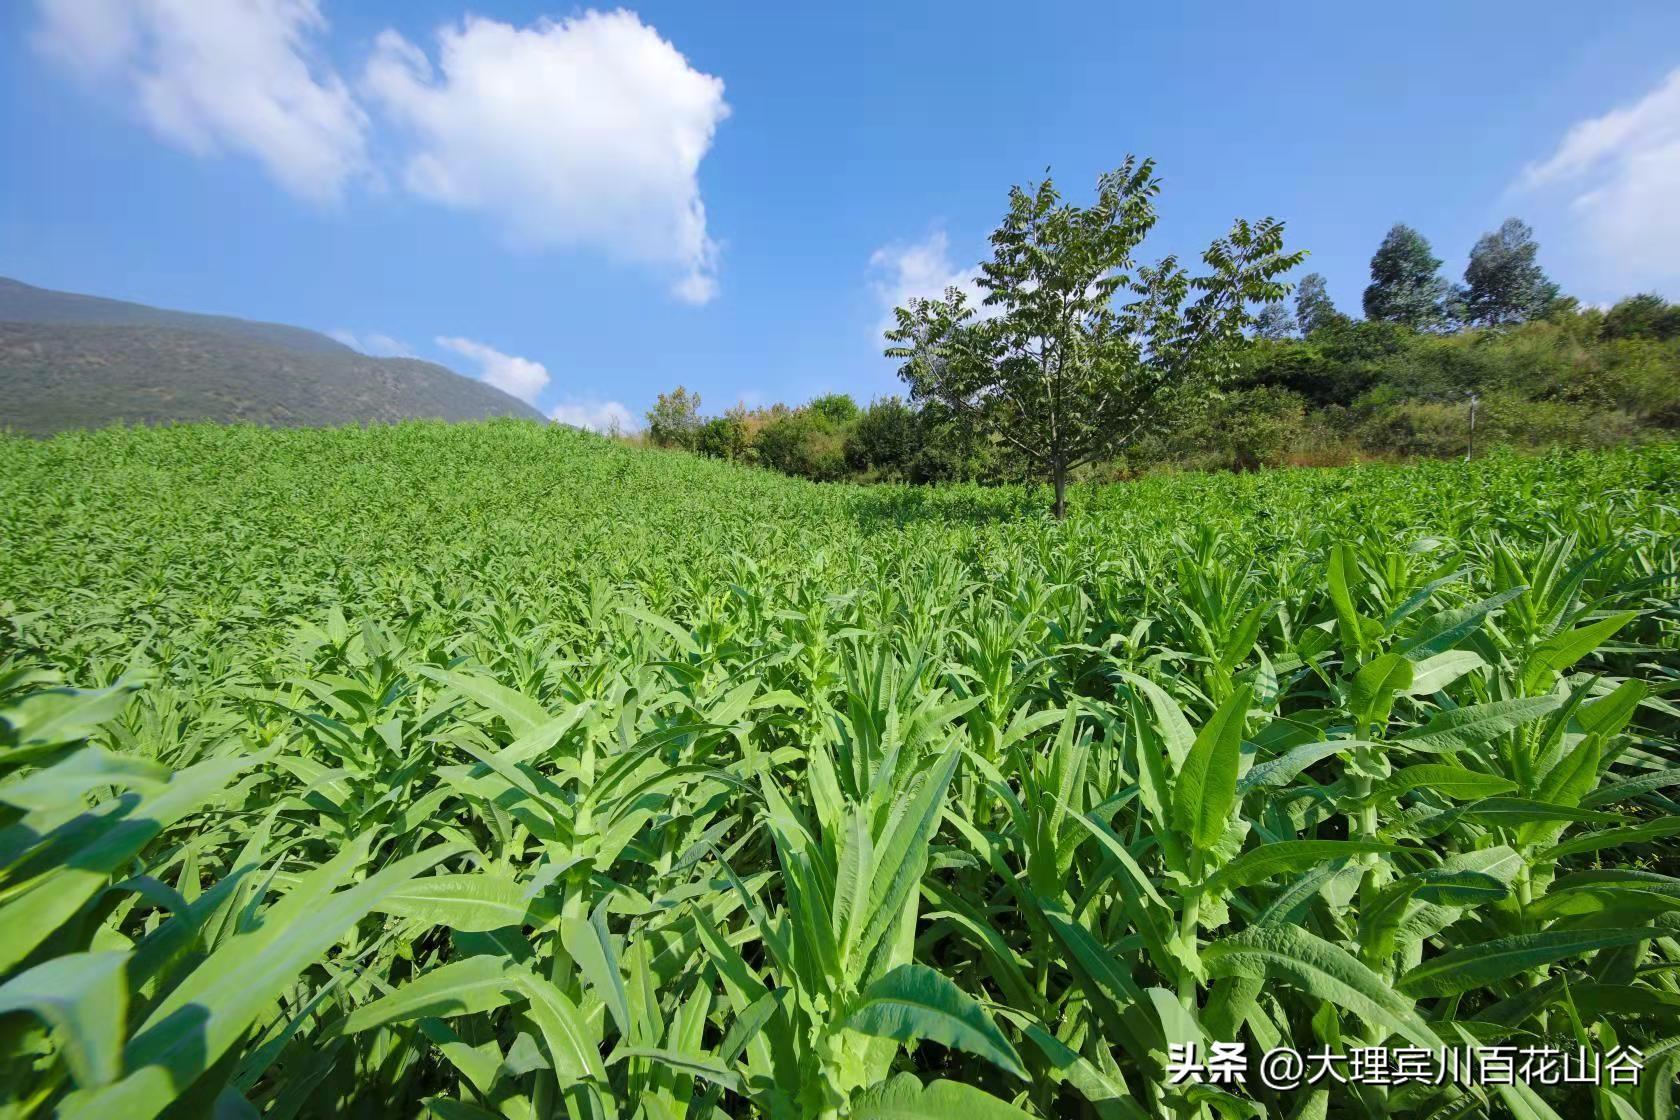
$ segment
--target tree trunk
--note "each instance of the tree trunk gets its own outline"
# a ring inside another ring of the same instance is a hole
[[[1066,470],[1062,463],[1056,462],[1051,466],[1054,491],[1054,500],[1053,513],[1055,518],[1059,520],[1066,517]]]

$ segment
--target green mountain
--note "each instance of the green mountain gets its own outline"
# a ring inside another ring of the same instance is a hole
[[[317,332],[291,326],[155,308],[135,303],[43,289],[0,277],[0,428],[37,435],[114,423],[247,422],[271,426],[317,426],[423,418],[466,420],[505,416],[541,419],[541,413],[504,392],[433,363],[415,359],[370,357]]]

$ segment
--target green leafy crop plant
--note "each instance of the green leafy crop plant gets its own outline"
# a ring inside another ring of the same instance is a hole
[[[1025,489],[824,486],[526,422],[300,431],[186,427],[0,440],[0,1112],[9,1117],[807,1118],[1671,1117],[1680,1050],[1680,709],[1680,452],[1667,446],[1600,454],[1218,476],[1178,475],[1071,493],[1065,522]],[[1296,1088],[1176,1075],[1174,1054],[1219,1043],[1304,1052],[1537,1046],[1640,1051],[1639,1083],[1324,1082]]]

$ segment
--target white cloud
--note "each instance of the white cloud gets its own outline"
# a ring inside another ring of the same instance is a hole
[[[506,354],[483,343],[464,338],[441,336],[435,339],[437,345],[461,355],[478,365],[477,378],[528,403],[533,402],[551,378],[543,364],[526,358]]]
[[[634,431],[637,427],[634,417],[626,406],[617,401],[601,401],[590,400],[564,402],[550,411],[550,418],[561,423],[605,434],[619,434]]]
[[[1577,223],[1585,249],[1629,288],[1680,277],[1680,172],[1680,70],[1676,70],[1638,102],[1574,124],[1550,157],[1525,169],[1517,185],[1527,191],[1565,190],[1570,196],[1569,211]]]
[[[337,74],[312,58],[312,41],[328,26],[314,0],[36,0],[40,19],[33,41],[39,51],[124,100],[152,130],[171,143],[200,156],[232,151],[256,159],[285,190],[319,204],[341,199],[346,183],[366,171],[367,118]]]
[[[936,229],[921,241],[910,243],[893,243],[875,250],[870,259],[870,267],[874,275],[871,285],[882,307],[882,317],[878,326],[884,331],[897,325],[893,310],[915,298],[942,298],[947,287],[957,287],[966,293],[969,306],[976,308],[979,315],[986,316],[990,310],[980,304],[986,293],[978,284],[979,266],[961,269],[951,261],[948,235],[941,229]]]
[[[400,340],[378,332],[357,333],[341,327],[327,332],[331,338],[365,354],[377,357],[397,357],[414,358],[416,354],[413,348]]]
[[[716,296],[716,244],[709,236],[696,173],[720,122],[728,115],[722,80],[694,69],[677,49],[627,10],[540,21],[524,28],[474,16],[439,31],[437,62],[394,30],[381,33],[365,75],[365,89],[413,141],[402,178],[409,189],[429,200],[490,215],[515,245],[533,248],[588,246],[616,260],[673,269],[675,296],[698,305]]]

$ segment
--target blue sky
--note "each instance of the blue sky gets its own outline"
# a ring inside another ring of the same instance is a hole
[[[1514,213],[1535,226],[1546,266],[1567,291],[1595,303],[1645,288],[1680,296],[1680,4],[1630,0],[1600,7],[1494,1],[1407,4],[845,4],[648,3],[607,13],[537,4],[320,0],[33,0],[0,7],[0,274],[47,286],[332,330],[377,353],[403,349],[508,387],[568,419],[639,418],[657,392],[681,383],[702,393],[706,411],[845,390],[863,400],[898,389],[878,333],[892,301],[960,279],[981,255],[1010,188],[1050,169],[1068,196],[1086,198],[1097,175],[1132,151],[1159,161],[1162,217],[1145,255],[1195,254],[1236,217],[1279,216],[1343,310],[1357,311],[1372,249],[1395,220],[1422,230],[1455,277],[1474,238]]]

